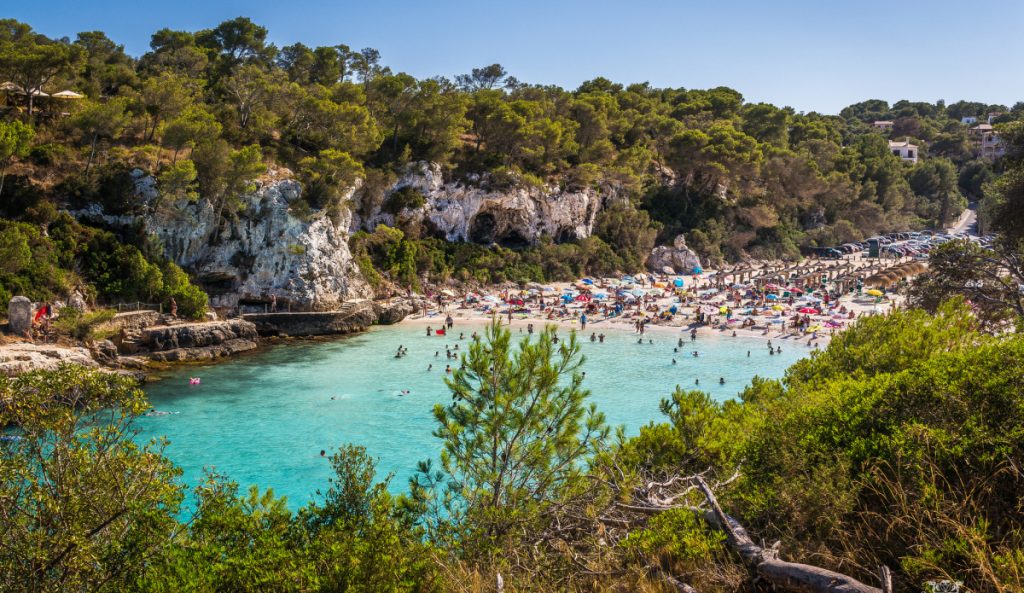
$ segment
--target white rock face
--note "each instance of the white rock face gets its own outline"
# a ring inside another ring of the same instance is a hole
[[[349,216],[345,214],[337,226],[322,212],[316,212],[307,220],[299,220],[288,211],[289,204],[300,196],[301,187],[298,182],[279,174],[278,178],[264,180],[255,192],[242,198],[243,206],[238,218],[218,229],[214,206],[204,198],[193,204],[183,202],[145,217],[146,228],[162,240],[167,255],[184,268],[196,274],[202,283],[218,285],[222,290],[211,289],[211,302],[214,306],[235,307],[240,300],[265,301],[277,296],[279,311],[290,302],[292,310],[312,310],[323,311],[336,309],[346,300],[372,297],[372,291],[360,274],[348,247]]]
[[[585,238],[591,235],[596,216],[602,206],[602,196],[594,190],[564,191],[554,188],[520,188],[495,190],[456,183],[444,183],[438,164],[417,163],[389,189],[389,193],[408,186],[417,190],[427,199],[424,207],[399,213],[400,218],[413,222],[420,222],[449,241],[468,241],[485,244],[494,243],[517,246],[537,243],[543,235],[559,241]],[[395,216],[377,211],[366,220],[354,220],[354,228],[372,229],[379,224],[395,225]]]

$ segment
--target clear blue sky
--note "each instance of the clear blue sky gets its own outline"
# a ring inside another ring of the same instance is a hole
[[[703,88],[724,85],[740,90],[748,101],[766,101],[800,110],[835,113],[845,105],[869,98],[954,101],[960,99],[1009,104],[1024,99],[1024,78],[1020,74],[1024,58],[1024,1],[1004,0],[981,3],[946,0],[893,0],[888,2],[845,0],[616,0],[515,0],[503,2],[440,0],[289,1],[285,0],[78,0],[6,1],[0,15],[26,21],[45,35],[74,37],[78,31],[101,29],[135,56],[147,51],[150,34],[160,28],[199,30],[243,14],[269,29],[271,41],[281,46],[300,41],[310,46],[344,43],[354,48],[374,47],[381,51],[385,65],[420,77],[468,72],[472,67],[498,62],[521,81],[575,88],[581,82],[600,75],[623,83],[648,81],[656,86]]]

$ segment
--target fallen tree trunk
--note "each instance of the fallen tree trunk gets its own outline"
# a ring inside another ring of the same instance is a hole
[[[745,529],[734,519],[726,514],[721,508],[712,490],[700,475],[694,479],[711,510],[704,515],[712,524],[726,533],[729,545],[736,550],[746,564],[755,570],[760,577],[776,586],[800,593],[883,593],[882,589],[867,585],[847,575],[810,565],[779,560],[776,548],[765,549],[754,543]]]

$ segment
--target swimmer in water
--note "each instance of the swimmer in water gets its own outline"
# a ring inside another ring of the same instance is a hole
[[[446,365],[446,367],[445,372],[449,374],[452,373],[452,370],[450,365]]]
[[[695,379],[695,385],[699,385],[699,378],[697,379]]]
[[[747,357],[750,357],[751,355],[751,353],[748,349],[747,353]]]
[[[724,377],[720,377],[720,379],[719,383],[722,385],[726,384],[725,383],[725,381]]]
[[[403,395],[407,395],[410,394],[410,390],[406,389],[405,389],[401,391],[402,396]]]
[[[326,455],[325,449],[320,451],[320,456],[323,457],[327,456]]]
[[[432,370],[432,364],[428,364],[428,368],[427,370],[428,372]]]
[[[672,360],[672,364],[675,365],[677,364],[677,361],[674,357]]]

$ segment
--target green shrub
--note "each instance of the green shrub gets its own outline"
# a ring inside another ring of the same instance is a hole
[[[110,337],[114,332],[110,329],[104,329],[102,326],[114,318],[116,312],[112,309],[102,309],[85,313],[73,307],[66,307],[61,309],[53,325],[58,332],[78,340],[102,340]]]
[[[395,216],[404,209],[414,210],[423,207],[426,202],[424,195],[417,189],[412,187],[406,186],[392,192],[386,199],[382,207],[382,210]]]

